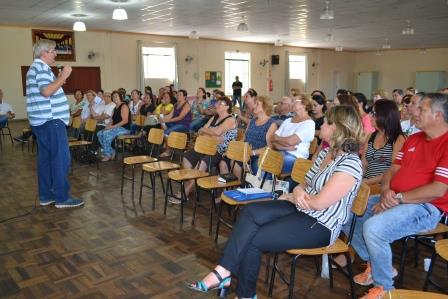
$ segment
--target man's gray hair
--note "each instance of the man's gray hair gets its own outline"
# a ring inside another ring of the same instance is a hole
[[[52,40],[43,39],[39,39],[34,45],[33,48],[33,52],[34,58],[40,58],[41,56],[42,51],[50,51],[50,50],[55,48],[56,46],[56,42]]]
[[[430,99],[431,103],[431,109],[433,113],[440,111],[442,114],[444,119],[448,124],[448,95],[439,93],[427,93],[424,97]]]

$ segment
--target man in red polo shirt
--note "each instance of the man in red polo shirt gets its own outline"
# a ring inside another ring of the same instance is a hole
[[[434,229],[439,221],[443,213],[448,213],[448,96],[438,93],[425,94],[415,114],[416,126],[423,131],[409,137],[398,154],[393,164],[383,178],[381,195],[374,195],[369,198],[368,209],[366,213],[357,223],[352,245],[362,259],[369,263],[365,272],[354,277],[355,282],[362,285],[374,285],[362,299],[382,298],[389,290],[393,289],[393,277],[397,274],[392,265],[392,255],[390,243],[406,236]]]

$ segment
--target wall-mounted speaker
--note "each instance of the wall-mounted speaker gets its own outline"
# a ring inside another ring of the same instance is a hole
[[[271,65],[278,65],[279,63],[279,55],[272,55],[271,58]]]

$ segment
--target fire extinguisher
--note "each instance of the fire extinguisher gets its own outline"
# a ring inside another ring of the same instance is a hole
[[[271,70],[269,70],[268,73],[268,91],[271,92],[273,91],[273,82],[271,74]]]

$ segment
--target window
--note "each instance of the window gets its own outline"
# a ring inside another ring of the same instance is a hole
[[[292,79],[300,79],[305,85],[306,81],[306,56],[304,55],[289,55],[289,78]]]
[[[229,95],[233,95],[232,83],[235,81],[235,77],[238,76],[243,85],[243,89],[242,93],[250,87],[250,53],[236,52],[225,52],[225,93]]]
[[[142,47],[143,62],[144,74],[144,79],[167,79],[171,82],[175,82],[176,73],[175,47]]]

